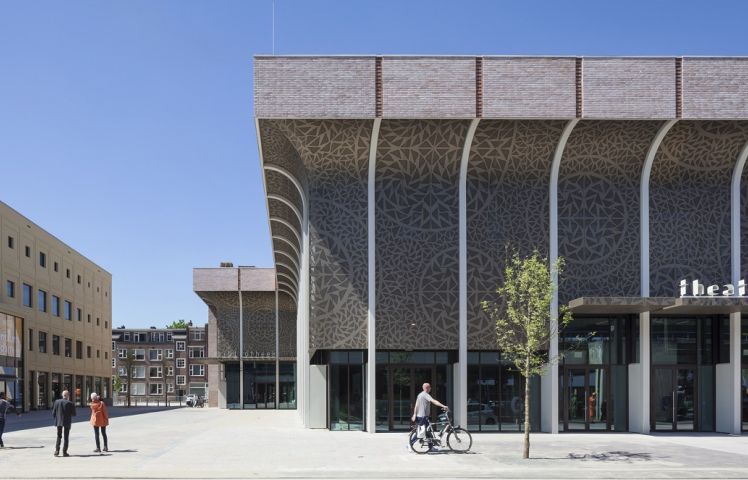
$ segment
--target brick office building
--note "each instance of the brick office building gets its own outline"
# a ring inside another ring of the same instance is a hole
[[[204,360],[207,355],[207,327],[194,327],[190,325],[183,329],[138,329],[118,328],[112,330],[112,382],[118,375],[122,380],[122,386],[116,394],[118,403],[125,403],[128,389],[131,395],[131,404],[153,404],[178,401],[188,394],[200,395],[205,398],[208,394],[208,370]],[[126,368],[128,354],[132,354],[130,371]]]

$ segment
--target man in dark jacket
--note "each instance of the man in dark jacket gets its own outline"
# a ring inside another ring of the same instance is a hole
[[[75,405],[69,399],[70,393],[66,390],[62,392],[62,398],[55,401],[52,408],[52,413],[57,429],[57,438],[54,456],[59,456],[60,446],[61,440],[64,434],[63,453],[63,457],[68,457],[68,446],[69,434],[72,420],[72,416],[76,415]]]

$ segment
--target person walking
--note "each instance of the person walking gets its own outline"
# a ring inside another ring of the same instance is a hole
[[[55,425],[57,429],[57,433],[56,446],[54,456],[59,456],[61,440],[64,438],[63,449],[63,457],[69,457],[68,451],[69,441],[69,434],[73,416],[76,416],[76,411],[74,403],[69,400],[70,396],[69,391],[65,390],[62,393],[62,398],[55,401],[52,408],[52,415],[55,421]]]
[[[437,406],[448,410],[448,407],[432,397],[430,396],[431,386],[428,382],[422,385],[422,392],[417,396],[414,407],[414,412],[411,419],[416,425],[418,427],[422,427],[425,429],[429,424],[430,411],[432,403]],[[415,441],[415,437],[411,444]]]
[[[105,403],[101,401],[100,396],[95,392],[91,394],[91,417],[90,422],[94,430],[96,446],[95,453],[101,453],[99,431],[101,431],[101,435],[103,439],[104,446],[103,451],[108,453],[108,441],[106,431],[109,421],[108,413]]]
[[[2,438],[5,426],[6,416],[7,412],[10,410],[16,411],[15,412],[18,417],[20,414],[14,405],[7,401],[6,398],[5,392],[0,392],[0,448],[4,448],[4,444]]]

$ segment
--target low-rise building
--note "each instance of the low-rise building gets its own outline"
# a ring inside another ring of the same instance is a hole
[[[112,330],[112,383],[119,377],[121,385],[117,393],[117,403],[125,402],[129,390],[131,404],[162,404],[167,402],[178,401],[188,394],[198,395],[204,398],[208,396],[208,369],[204,362],[207,355],[207,327],[194,327],[190,324],[185,328],[158,328],[142,329],[117,328]]]

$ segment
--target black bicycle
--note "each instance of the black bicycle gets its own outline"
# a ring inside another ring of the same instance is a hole
[[[435,447],[443,446],[442,440],[444,439],[450,450],[459,453],[465,453],[469,451],[472,445],[472,436],[467,430],[458,426],[453,426],[449,416],[448,409],[442,409],[442,413],[438,416],[438,422],[432,424],[430,421],[420,436],[419,435],[417,426],[411,430],[408,437],[410,446],[413,451],[419,454],[423,454],[427,453]]]

